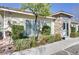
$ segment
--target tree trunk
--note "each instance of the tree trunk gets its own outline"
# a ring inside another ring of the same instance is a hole
[[[36,25],[35,29],[37,32],[35,38],[35,40],[38,40],[39,34],[39,29],[37,29],[37,21],[38,23],[37,19],[38,15],[35,15],[35,27]]]

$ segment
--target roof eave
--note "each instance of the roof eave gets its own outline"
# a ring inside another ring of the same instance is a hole
[[[54,14],[51,16],[56,16],[60,14],[64,14],[70,17],[72,17],[74,16],[68,13],[63,12],[59,12]]]
[[[11,10],[3,8],[0,8],[0,10],[5,11],[17,13],[27,15],[34,16],[34,14],[30,13],[23,12],[21,11]],[[53,19],[53,17],[49,16],[48,16],[45,18],[52,19]],[[44,17],[42,16],[41,16],[39,17]]]

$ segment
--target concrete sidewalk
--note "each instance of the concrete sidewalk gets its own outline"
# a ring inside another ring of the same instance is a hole
[[[34,48],[28,49],[25,50],[12,53],[14,55],[18,54],[19,55],[48,55],[53,54],[57,52],[65,49],[71,46],[79,43],[79,38],[69,38],[69,39],[56,42],[44,45]]]

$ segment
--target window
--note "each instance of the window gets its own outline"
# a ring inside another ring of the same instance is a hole
[[[0,40],[3,39],[3,34],[4,33],[0,32]]]
[[[33,34],[37,34],[40,29],[40,21],[37,21],[36,26],[35,24],[35,20],[26,20],[26,34],[29,35]]]
[[[29,35],[31,34],[31,21],[27,20],[26,21],[26,34]]]
[[[31,27],[35,35],[37,33],[40,28],[40,20],[38,21],[37,22],[35,26],[35,20],[32,20],[31,23]]]
[[[0,39],[3,39],[3,32],[2,34],[3,27],[1,22],[0,25]]]
[[[63,23],[63,31],[65,28],[65,23]]]
[[[3,26],[1,22],[0,23],[0,31],[2,31],[3,30]]]
[[[3,39],[3,26],[4,24],[2,15],[0,15],[0,39]]]
[[[67,24],[67,31],[68,29],[68,22]]]

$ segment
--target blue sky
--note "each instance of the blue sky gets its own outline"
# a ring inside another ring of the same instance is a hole
[[[77,3],[53,3],[51,8],[50,8],[53,14],[54,13],[60,11],[61,11],[61,10],[72,14],[79,18],[79,4]],[[21,6],[21,4],[17,3],[0,3],[0,6],[2,6],[14,8],[20,8]]]

